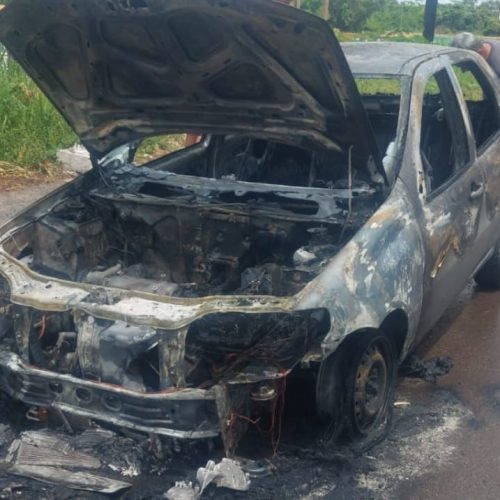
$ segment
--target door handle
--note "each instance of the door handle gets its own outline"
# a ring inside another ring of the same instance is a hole
[[[484,190],[484,185],[485,184],[481,183],[472,182],[470,188],[470,194],[469,196],[471,200],[475,200],[483,196],[485,189]]]

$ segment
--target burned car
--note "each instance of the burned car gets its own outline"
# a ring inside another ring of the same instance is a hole
[[[498,82],[485,62],[473,53],[428,45],[377,43],[339,44],[326,22],[295,9],[264,0],[84,0],[15,0],[0,12],[0,40],[57,107],[90,153],[93,169],[24,211],[0,229],[1,308],[0,388],[14,398],[31,405],[143,432],[183,439],[222,437],[229,455],[260,412],[277,411],[287,378],[300,366],[316,376],[316,403],[318,415],[335,429],[333,433],[355,440],[371,435],[388,421],[399,365],[473,275],[483,285],[500,286],[498,240],[500,188],[498,129]],[[138,166],[135,158],[138,144],[147,137],[181,132],[202,135],[198,143]]]

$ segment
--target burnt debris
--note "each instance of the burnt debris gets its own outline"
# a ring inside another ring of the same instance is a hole
[[[452,359],[448,357],[437,357],[426,360],[421,360],[417,355],[412,355],[400,366],[399,374],[404,377],[413,378],[419,378],[432,384],[436,383],[438,378],[447,374],[452,370],[454,364]]]

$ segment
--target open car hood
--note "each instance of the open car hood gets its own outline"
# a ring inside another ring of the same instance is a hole
[[[14,0],[0,14],[0,40],[53,102],[92,154],[98,159],[122,144],[152,134],[185,131],[212,133],[240,133],[267,137],[303,146],[316,146],[346,150],[352,146],[359,163],[372,157],[383,173],[375,141],[352,75],[340,46],[328,24],[321,19],[296,9],[264,0]]]

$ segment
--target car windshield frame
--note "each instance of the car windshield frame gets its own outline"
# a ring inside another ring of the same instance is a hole
[[[395,148],[391,154],[394,158],[396,166],[395,176],[397,177],[401,168],[402,162],[402,158],[408,130],[409,116],[409,105],[411,101],[412,81],[412,77],[407,75],[378,73],[352,73],[357,85],[359,80],[369,80],[378,81],[387,80],[400,82],[400,94],[399,113],[396,134],[394,140]],[[397,96],[397,94],[386,94],[380,93],[368,94],[364,94],[360,91],[361,99],[366,106],[366,99],[384,95]],[[382,158],[384,158],[387,152],[380,151]]]

